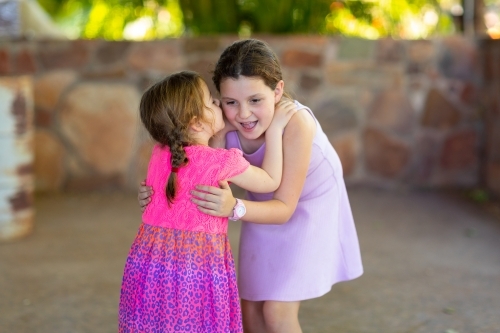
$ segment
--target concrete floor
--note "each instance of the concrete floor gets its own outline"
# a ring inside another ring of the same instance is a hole
[[[361,244],[365,273],[360,279],[335,285],[330,293],[320,298],[303,302],[299,318],[306,333],[500,333],[500,219],[469,203],[441,193],[427,192],[393,192],[364,188],[350,188],[349,192]],[[36,197],[36,224],[33,234],[17,242],[0,244],[0,333],[109,333],[117,331],[117,308],[124,261],[140,220],[140,213],[134,194],[108,194],[41,196]],[[231,224],[230,235],[236,257],[240,223]]]

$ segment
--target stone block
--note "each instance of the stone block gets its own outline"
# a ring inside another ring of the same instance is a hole
[[[81,78],[85,80],[128,80],[128,74],[125,69],[123,65],[118,65],[116,66],[109,66],[102,68],[95,68],[87,70],[81,72]]]
[[[490,161],[500,161],[500,115],[491,115],[485,118],[486,123],[485,125],[486,133],[486,137],[485,148],[487,159]]]
[[[498,63],[500,58],[500,54],[494,50],[490,47],[483,45],[482,53],[483,71],[482,69],[483,78],[487,84],[488,83],[492,82],[496,79],[500,78],[500,66]]]
[[[408,57],[408,61],[416,63],[427,63],[432,62],[436,55],[436,48],[431,40],[416,40],[414,41],[409,41],[408,44],[407,53]]]
[[[392,179],[396,178],[402,174],[408,166],[411,155],[410,149],[406,143],[388,135],[380,130],[373,128],[367,128],[364,133],[363,138],[363,142],[365,154],[365,161],[367,170],[383,177]]]
[[[474,105],[478,102],[479,92],[476,86],[470,82],[465,82],[459,94],[460,100],[462,102],[465,104]]]
[[[188,54],[195,53],[213,53],[211,52],[217,53],[219,49],[220,45],[220,40],[218,37],[206,36],[207,37],[187,38],[183,39],[183,52]]]
[[[412,167],[410,178],[413,183],[419,185],[433,185],[434,177],[436,173],[437,166],[439,165],[439,156],[441,145],[441,136],[434,133],[428,133],[420,131],[415,136],[414,163]]]
[[[359,122],[356,115],[356,107],[353,103],[349,103],[341,98],[338,98],[325,101],[314,109],[314,113],[326,135],[331,137],[339,133],[355,129],[358,126]]]
[[[377,41],[355,38],[345,38],[340,41],[338,51],[338,59],[341,60],[353,61],[354,60],[373,60],[377,44]]]
[[[70,70],[58,70],[56,71],[52,71],[42,75],[37,78],[34,83],[35,106],[43,109],[47,112],[53,112],[62,95],[66,89],[75,82],[78,78],[77,74]]]
[[[405,42],[400,40],[396,40],[389,38],[386,38],[377,40],[376,45],[376,61],[380,63],[395,63],[404,61],[406,53],[405,46]]]
[[[74,87],[65,97],[61,105],[60,115],[61,129],[62,133],[84,162],[92,168],[97,173],[105,176],[126,173],[132,154],[137,127],[140,96],[136,89],[130,85],[120,84],[83,83]]]
[[[420,40],[416,41],[408,41],[406,72],[410,74],[417,74],[426,73],[433,66],[437,53],[436,48],[432,41],[426,40]]]
[[[75,177],[71,175],[69,177],[65,188],[69,191],[82,191],[87,192],[109,190],[114,190],[123,189],[125,186],[125,179],[123,174],[114,173],[112,174],[103,175],[101,174],[94,174],[92,175]]]
[[[207,84],[211,93],[217,96],[219,92],[216,92],[215,86],[212,80],[212,72],[215,66],[217,59],[218,58],[212,59],[203,58],[205,59],[200,59],[196,61],[190,62],[187,65],[187,69],[195,71],[199,73]]]
[[[336,62],[328,64],[326,71],[326,77],[329,83],[334,86],[357,86],[361,88],[369,87],[377,89],[383,89],[401,86],[404,80],[403,66],[393,65],[382,65],[370,62]]]
[[[141,182],[146,178],[149,161],[151,157],[152,150],[155,143],[152,139],[148,139],[140,145],[140,146],[135,157],[136,169],[136,174],[134,178],[137,186]]]
[[[63,144],[59,141],[57,137],[50,132],[45,130],[37,130],[35,134],[35,160],[34,164],[35,174],[35,190],[38,192],[52,192],[61,190],[66,174],[64,159],[66,154]]]
[[[349,134],[333,137],[329,137],[331,142],[341,161],[343,172],[344,177],[348,177],[354,173],[357,163],[357,158],[359,147],[357,140],[357,135],[354,133],[347,133]]]
[[[134,43],[130,49],[127,61],[132,69],[140,71],[159,71],[165,73],[170,73],[184,69],[186,65],[184,56],[181,48],[180,41],[176,40],[170,40],[166,41],[144,42]]]
[[[43,46],[37,48],[38,52],[37,58],[42,66],[47,70],[64,69],[74,69],[72,70],[80,69],[87,65],[90,59],[90,53],[91,43],[83,40],[78,40],[76,41],[46,41]]]
[[[322,82],[322,78],[317,76],[313,76],[306,73],[303,73],[300,78],[300,84],[299,82],[300,87],[304,90],[312,90],[318,87]]]
[[[131,45],[131,42],[123,41],[118,42],[114,42],[108,41],[110,42],[105,42],[98,46],[95,57],[98,65],[108,65],[116,63],[123,61]]]
[[[439,56],[438,64],[440,72],[446,77],[470,81],[471,80],[476,80],[480,74],[480,69],[478,65],[478,54],[474,44],[468,40],[462,37],[455,36],[443,39],[441,44],[443,48]]]
[[[46,128],[50,127],[53,123],[54,117],[53,111],[51,110],[49,111],[45,109],[37,107],[35,107],[35,126],[38,128]]]
[[[406,95],[405,92],[399,89],[393,90],[385,90],[376,97],[369,113],[369,117],[368,118],[369,122],[383,128],[392,130],[401,134],[411,134],[414,116],[414,112]]]
[[[11,56],[9,51],[7,50],[2,49],[1,51],[0,49],[0,75],[7,75],[11,73],[12,72],[11,65]]]
[[[421,122],[423,126],[443,130],[452,128],[458,124],[461,118],[460,111],[446,98],[443,95],[438,89],[431,89],[428,93]]]
[[[31,50],[27,49],[22,49],[17,52],[16,57],[16,61],[15,59],[16,64],[15,66],[17,75],[18,74],[32,74],[36,72],[37,70],[36,62],[33,54]]]
[[[479,152],[478,147],[478,136],[476,132],[472,130],[468,130],[466,131],[456,132],[447,137],[444,141],[441,153],[440,162],[440,166],[445,170],[457,170],[466,169],[471,167],[475,167],[478,161],[478,156]]]
[[[322,63],[322,55],[318,53],[314,53],[298,50],[288,50],[283,53],[281,60],[281,65],[295,68],[314,67],[320,67]]]
[[[500,162],[489,162],[486,166],[486,184],[488,188],[489,189],[495,193],[495,195],[499,196],[500,198]]]

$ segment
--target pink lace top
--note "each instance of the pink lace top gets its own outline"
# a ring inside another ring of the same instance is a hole
[[[146,184],[153,187],[154,193],[151,198],[152,200],[142,215],[143,222],[147,224],[169,228],[216,233],[227,233],[228,218],[215,217],[200,212],[194,203],[190,202],[190,191],[200,184],[205,185],[218,186],[218,181],[230,178],[244,172],[249,166],[249,162],[244,159],[241,150],[234,148],[228,150],[220,148],[216,149],[201,145],[187,146],[185,150],[189,161],[187,165],[180,168],[177,174],[177,188],[176,197],[173,203],[169,208],[165,192],[165,187],[171,171],[170,153],[169,148],[158,145],[154,146],[148,168]]]

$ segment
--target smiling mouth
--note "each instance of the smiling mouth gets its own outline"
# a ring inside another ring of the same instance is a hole
[[[254,122],[249,122],[241,123],[240,121],[240,125],[245,129],[250,130],[254,128],[257,124],[258,121],[252,121]]]

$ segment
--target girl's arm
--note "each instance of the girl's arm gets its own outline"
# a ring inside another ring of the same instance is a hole
[[[312,144],[316,128],[315,121],[305,109],[299,112],[288,122],[283,138],[284,163],[282,181],[272,200],[260,202],[244,201],[247,211],[242,220],[262,224],[282,224],[287,222],[294,212],[304,185],[311,156]],[[235,203],[234,197],[221,181],[221,188],[206,186],[197,186],[198,191],[192,192],[195,197],[191,200],[196,203],[201,211],[210,215],[219,216],[230,216]]]
[[[282,145],[283,135],[283,131],[292,116],[297,112],[295,104],[290,101],[282,100],[276,107],[275,114],[272,122],[266,133],[266,149],[264,158],[262,168],[251,166],[243,173],[230,179],[230,181],[243,188],[254,192],[261,193],[271,192],[277,189],[282,179],[283,161],[283,149]],[[214,148],[218,147],[225,148],[225,137],[228,132],[236,130],[230,123],[225,120],[225,127],[210,140],[209,145]],[[153,191],[152,187],[146,185],[144,180],[140,185],[138,193],[138,201],[142,212],[150,202]],[[232,202],[231,211],[234,206],[235,199],[230,196],[226,195],[227,199]],[[212,200],[219,200],[219,198],[212,197]],[[227,189],[224,185],[222,188]],[[224,194],[222,191],[219,195]]]
[[[281,101],[277,106],[271,124],[265,133],[266,147],[262,167],[249,166],[246,171],[229,179],[228,180],[244,189],[259,193],[266,193],[274,191],[278,188],[282,180],[283,162],[283,131],[292,116],[297,112],[296,105],[291,101]]]

